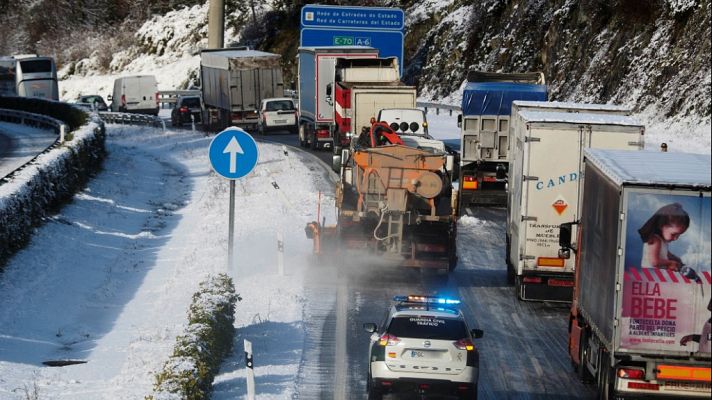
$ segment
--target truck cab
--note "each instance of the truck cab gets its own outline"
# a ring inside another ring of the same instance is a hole
[[[386,122],[391,128],[395,132],[400,136],[404,145],[430,151],[434,153],[446,153],[445,145],[442,141],[434,139],[428,133],[428,125],[426,113],[423,110],[415,108],[390,108],[380,110],[377,117],[377,121]]]

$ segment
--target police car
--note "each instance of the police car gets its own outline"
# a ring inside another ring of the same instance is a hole
[[[369,356],[368,385],[369,399],[381,399],[384,394],[404,392],[422,394],[435,393],[456,396],[461,399],[476,399],[479,370],[479,353],[472,339],[483,337],[483,331],[478,329],[469,330],[462,313],[457,307],[459,300],[441,297],[413,295],[393,297],[395,304],[391,308],[382,325],[378,326],[374,323],[364,323],[363,328],[371,334]]]

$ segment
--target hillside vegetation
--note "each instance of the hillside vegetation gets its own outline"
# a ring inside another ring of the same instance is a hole
[[[340,3],[403,8],[406,14],[405,57],[405,82],[418,85],[420,97],[457,104],[468,68],[504,72],[543,71],[549,84],[552,99],[625,104],[656,119],[695,121],[709,125],[712,112],[711,99],[710,43],[711,39],[710,0],[476,0],[401,0],[342,2]],[[121,73],[142,57],[155,56],[163,64],[197,54],[207,43],[207,2],[185,0],[20,0],[0,0],[3,22],[0,26],[0,53],[35,52],[54,55],[63,69],[65,79],[75,76]],[[300,1],[271,0],[266,2],[226,0],[226,45],[238,43],[283,55],[286,83],[296,82],[295,56],[299,38]],[[194,64],[185,74],[184,85],[196,83],[196,68]]]

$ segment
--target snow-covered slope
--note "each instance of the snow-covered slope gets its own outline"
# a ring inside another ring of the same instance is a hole
[[[710,121],[711,88],[710,43],[710,0],[670,0],[663,4],[635,9],[631,1],[591,4],[577,0],[542,2],[490,0],[473,4],[455,0],[423,0],[408,3],[404,8],[406,15],[406,82],[418,84],[421,99],[459,105],[466,71],[470,68],[492,71],[544,70],[552,99],[593,103],[613,103],[632,107],[647,126],[649,149],[657,148],[662,141],[667,142],[671,151],[711,152]],[[133,42],[113,56],[108,73],[100,74],[100,54],[65,64],[61,71],[60,93],[63,99],[70,100],[81,94],[96,93],[108,96],[115,76],[141,73],[156,75],[161,90],[181,89],[197,83],[199,57],[196,52],[207,44],[207,3],[155,16],[141,26],[132,38]],[[225,43],[241,42],[247,35],[254,41],[262,37],[267,50],[283,52],[298,45],[298,37],[289,37],[275,43],[273,34],[256,32],[253,26],[245,31],[226,30]],[[255,15],[260,29],[277,29],[272,23],[275,13],[287,12],[269,1],[257,6]],[[234,20],[252,21],[252,12],[235,11],[228,17]],[[286,75],[294,65],[289,58],[285,60]],[[389,1],[383,5],[399,7],[401,2]]]

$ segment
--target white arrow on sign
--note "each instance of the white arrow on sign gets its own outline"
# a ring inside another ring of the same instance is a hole
[[[223,154],[228,153],[230,154],[230,160],[229,173],[236,173],[237,165],[236,166],[237,153],[244,154],[244,153],[237,139],[233,136],[228,144],[223,151]]]

